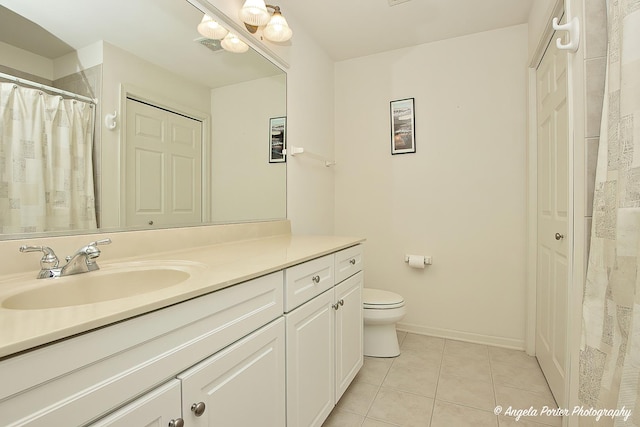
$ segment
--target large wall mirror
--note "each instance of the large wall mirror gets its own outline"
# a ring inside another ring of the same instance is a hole
[[[286,75],[282,69],[253,49],[238,54],[223,50],[218,41],[203,38],[196,30],[205,13],[187,0],[120,0],[98,1],[76,0],[0,0],[0,233],[0,239],[101,231],[113,231],[282,219],[286,217],[286,162],[272,162],[271,147],[283,138],[286,129],[273,129],[274,118],[286,117]],[[96,104],[37,87],[26,80],[94,99]]]

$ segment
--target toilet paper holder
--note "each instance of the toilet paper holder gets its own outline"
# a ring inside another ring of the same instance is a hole
[[[422,257],[424,260],[424,265],[431,265],[432,263],[432,257],[430,256],[419,256]],[[410,256],[411,257],[415,257],[419,255],[405,255],[404,260],[405,263],[409,263]]]

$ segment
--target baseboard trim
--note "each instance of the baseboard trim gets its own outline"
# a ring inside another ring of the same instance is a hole
[[[413,324],[399,322],[396,326],[397,330],[401,331],[442,338],[500,347],[519,350],[525,350],[525,339],[515,339],[486,335],[464,332],[454,330],[426,327]]]

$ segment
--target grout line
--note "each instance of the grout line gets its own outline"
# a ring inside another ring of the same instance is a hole
[[[496,386],[494,378],[494,369],[492,361],[491,352],[490,348],[488,346],[487,348],[488,355],[489,361],[490,373],[490,377],[492,388],[494,400],[494,404],[497,408],[498,403],[496,390]],[[498,415],[494,411],[495,419],[496,417],[496,422],[498,427],[500,426],[500,419]]]
[[[438,390],[440,383],[440,378],[442,371],[442,367],[444,358],[444,354],[447,342],[447,339],[445,339],[442,347],[442,351],[440,356],[440,360],[438,368],[438,372],[437,376],[436,385],[434,392],[431,414],[429,421],[429,426],[432,424],[435,411],[435,407]]]

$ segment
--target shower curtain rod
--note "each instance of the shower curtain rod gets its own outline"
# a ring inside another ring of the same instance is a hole
[[[45,85],[25,79],[16,77],[15,76],[3,73],[0,72],[0,78],[2,78],[13,82],[31,86],[40,89],[52,92],[69,97],[75,99],[96,104],[98,100],[84,96],[53,87]]]

